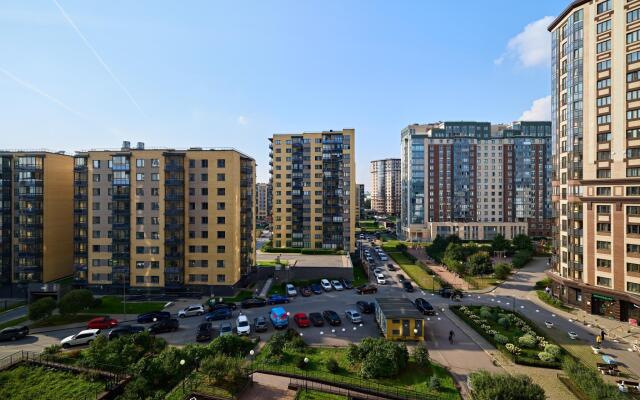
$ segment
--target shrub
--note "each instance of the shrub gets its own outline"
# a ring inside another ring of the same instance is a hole
[[[307,367],[308,362],[305,362],[305,357],[301,356],[295,356],[295,365],[300,369],[306,369]]]
[[[306,342],[298,335],[292,338],[288,341],[286,343],[284,347],[284,350],[291,352],[299,352],[304,350],[307,346]]]
[[[519,355],[521,353],[521,349],[513,344],[511,343],[507,343],[505,346],[507,350],[508,351],[513,354],[515,355]]]
[[[268,357],[266,356],[267,362],[273,362],[277,363],[281,361],[284,354],[284,348],[287,342],[285,334],[280,331],[272,336],[268,343],[265,345],[263,350]]]
[[[430,365],[429,358],[429,353],[427,347],[422,343],[421,343],[415,348],[414,355],[414,359],[417,364],[423,367],[426,367]]]
[[[495,266],[494,273],[494,275],[496,279],[503,280],[507,278],[511,272],[512,270],[511,265],[506,263],[500,263]]]
[[[93,305],[94,300],[92,292],[86,289],[76,289],[70,291],[63,296],[60,300],[59,305],[59,310],[61,314],[75,314]]]
[[[492,313],[489,311],[485,310],[481,310],[480,313],[480,317],[486,320],[490,320],[493,319],[493,313]]]
[[[490,274],[494,272],[494,270],[490,255],[486,252],[479,252],[469,256],[467,263],[468,269],[469,274],[474,275],[483,275]]]
[[[474,400],[516,399],[521,400],[545,400],[546,396],[544,390],[538,385],[532,382],[531,378],[525,375],[491,374],[485,371],[471,373],[469,378]]]
[[[544,349],[544,352],[551,354],[554,358],[559,358],[561,354],[561,349],[559,346],[552,344],[547,344]]]
[[[394,377],[407,366],[408,359],[408,352],[406,346],[391,342],[381,338],[365,338],[360,345],[350,345],[347,354],[347,360],[353,366],[360,364],[359,375],[365,378]]]
[[[335,358],[329,358],[326,363],[326,367],[329,372],[333,373],[337,373],[339,370],[339,365]]]
[[[536,337],[535,337],[530,334],[526,334],[518,338],[518,342],[521,347],[528,348],[533,348],[536,346],[537,342]]]
[[[33,321],[42,319],[50,316],[56,307],[56,303],[54,299],[50,297],[46,297],[38,300],[32,303],[29,307],[28,318]]]
[[[504,345],[508,343],[509,339],[509,338],[503,335],[499,334],[495,334],[494,337],[494,341],[495,339],[496,343]]]
[[[531,259],[533,255],[533,251],[531,250],[518,250],[515,254],[512,259],[512,264],[514,268],[520,268],[527,264]]]
[[[216,387],[217,386],[227,389],[233,393],[240,389],[247,378],[247,377],[243,369],[243,363],[242,359],[235,357],[231,357],[221,354],[205,358],[201,364],[201,369]]]
[[[432,375],[429,381],[429,388],[434,391],[438,391],[441,387],[441,382],[439,378],[436,375]]]
[[[606,383],[596,369],[587,367],[578,361],[570,357],[565,357],[562,368],[569,378],[583,393],[586,398],[590,400],[599,400],[603,399],[612,400],[621,400],[627,397],[620,393],[615,386]]]
[[[505,318],[503,317],[497,320],[498,323],[502,328],[506,330],[509,329],[510,323],[508,318]]]
[[[212,354],[223,354],[228,356],[239,357],[246,356],[254,346],[254,344],[249,338],[232,335],[216,337],[208,346]]]
[[[543,351],[538,354],[539,359],[544,362],[551,362],[555,361],[556,358],[551,354]]]
[[[512,242],[513,247],[517,250],[528,250],[533,251],[534,248],[531,240],[527,235],[523,234],[520,234],[513,237]]]

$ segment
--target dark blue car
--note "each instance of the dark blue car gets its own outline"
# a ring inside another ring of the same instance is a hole
[[[275,294],[270,296],[267,300],[267,304],[271,305],[289,303],[290,301],[288,297],[286,296],[281,295],[277,294]]]
[[[137,316],[137,322],[140,323],[149,323],[171,318],[171,314],[169,312],[163,311],[155,311],[147,313],[141,314]]]
[[[310,287],[312,292],[315,294],[322,294],[323,292],[323,290],[320,284],[318,283],[312,283]]]
[[[228,308],[221,308],[210,312],[206,314],[205,319],[207,321],[212,321],[228,319],[232,317],[231,310]]]

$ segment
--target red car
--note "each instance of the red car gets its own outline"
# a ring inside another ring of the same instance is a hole
[[[310,326],[310,322],[306,314],[302,313],[296,313],[293,318],[297,325],[301,328],[308,327]]]
[[[118,321],[115,319],[111,318],[107,316],[108,317],[98,317],[93,319],[88,322],[87,328],[90,329],[108,329],[114,327],[118,325]]]

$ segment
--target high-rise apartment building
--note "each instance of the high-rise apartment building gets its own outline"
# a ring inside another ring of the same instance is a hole
[[[271,223],[272,192],[271,183],[257,183],[256,186],[257,215],[258,222],[266,223]]]
[[[0,283],[44,283],[73,275],[73,157],[64,154],[39,151],[31,152],[0,152]]]
[[[511,125],[493,125],[483,122],[444,122],[424,125],[410,125],[403,129],[401,135],[401,165],[402,175],[401,216],[399,234],[408,241],[431,241],[438,235],[456,235],[465,240],[490,240],[500,233],[509,239],[518,234],[524,233],[533,236],[550,236],[552,220],[551,187],[551,122],[516,122]]]
[[[401,159],[389,159],[377,160],[371,161],[370,171],[372,184],[371,197],[371,207],[374,212],[389,215],[400,215],[401,181]]]
[[[191,289],[208,293],[215,288],[217,294],[227,293],[247,274],[255,263],[255,160],[233,149],[213,149],[191,148],[187,150],[159,149],[145,149],[142,142],[132,149],[126,141],[120,150],[89,151],[77,153],[75,159],[74,209],[76,282],[93,286],[128,286],[136,288]]]
[[[356,184],[356,194],[355,198],[356,202],[356,223],[365,217],[365,199],[364,195],[365,191],[365,184]]]
[[[552,34],[552,106],[554,175],[553,180],[553,196],[556,215],[553,264],[553,293],[564,301],[582,308],[587,312],[627,321],[640,319],[640,1],[621,0],[587,1],[573,1],[549,27]]]
[[[275,134],[269,140],[273,194],[273,247],[283,247],[327,249],[345,250],[351,252],[355,250],[355,208],[356,204],[355,165],[355,132],[352,128],[339,131],[307,132],[296,134]]]

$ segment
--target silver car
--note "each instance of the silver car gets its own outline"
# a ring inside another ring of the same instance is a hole
[[[225,321],[220,324],[219,329],[219,336],[233,335],[233,328],[231,323],[226,321]]]
[[[361,314],[355,309],[347,309],[345,312],[346,316],[351,322],[355,324],[359,324],[363,322]]]

